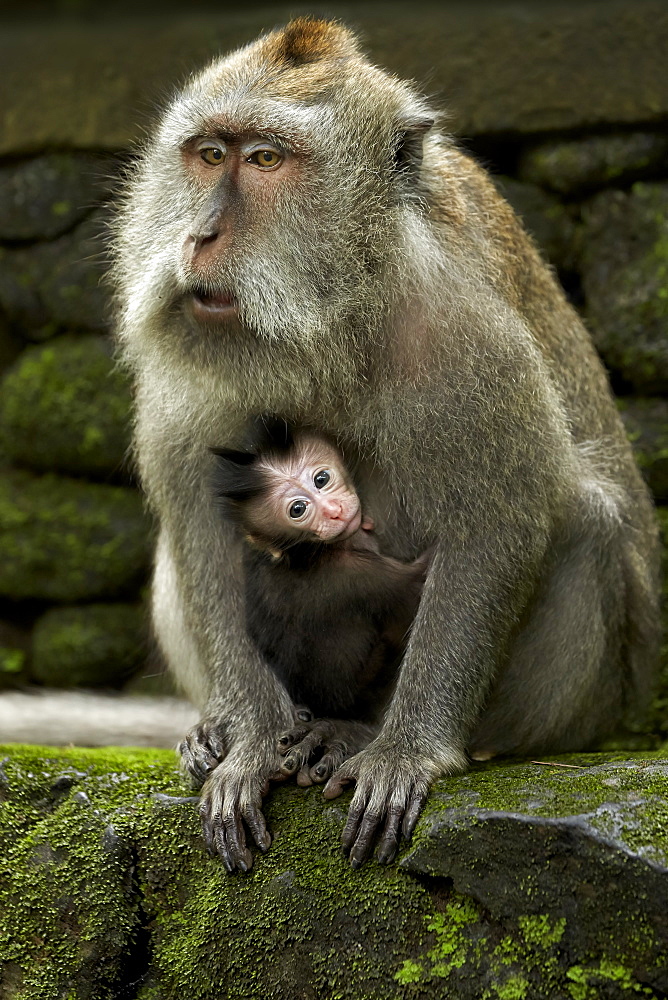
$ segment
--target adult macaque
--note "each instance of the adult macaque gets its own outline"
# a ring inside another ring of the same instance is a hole
[[[279,751],[285,755],[280,771],[285,775],[298,771],[298,784],[326,781],[345,758],[367,746],[375,732],[370,726],[380,721],[417,607],[428,566],[428,552],[408,564],[380,554],[372,523],[363,517],[361,504],[339,450],[320,436],[303,430],[294,434],[284,421],[264,418],[255,422],[244,451],[215,448],[214,492],[226,517],[239,525],[249,543],[244,553],[247,632],[297,704],[304,703],[320,718],[299,726],[279,738]]]
[[[232,446],[251,415],[270,410],[343,446],[383,551],[407,562],[436,542],[422,598],[383,725],[370,745],[342,765],[324,788],[329,796],[356,782],[343,842],[354,865],[363,862],[377,838],[380,860],[393,857],[402,831],[409,834],[434,779],[465,769],[468,756],[580,749],[595,742],[637,707],[649,684],[657,646],[657,536],[651,503],[634,463],[601,366],[579,319],[512,212],[481,169],[434,126],[435,113],[412,87],[367,62],[350,32],[337,23],[301,18],[204,69],[169,107],[136,167],[119,221],[116,245],[120,343],[136,382],[136,451],[144,488],[160,523],[153,593],[154,630],[176,677],[202,709],[202,720],[183,742],[183,759],[194,774],[209,772],[201,797],[205,838],[231,871],[252,865],[243,822],[262,851],[271,844],[260,806],[262,791],[276,766],[276,735],[294,723],[291,699],[245,629],[241,543],[232,527],[222,531],[210,498],[211,441]]]

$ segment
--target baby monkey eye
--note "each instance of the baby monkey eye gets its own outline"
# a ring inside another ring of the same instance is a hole
[[[331,477],[329,472],[326,470],[321,470],[315,474],[313,480],[315,486],[319,489],[323,488],[330,480]]]
[[[218,165],[225,161],[225,151],[218,146],[202,147],[199,151],[201,158],[207,163],[211,165]]]
[[[276,166],[282,162],[283,156],[274,150],[269,149],[255,150],[248,158],[248,161],[262,168],[270,168]]]
[[[307,500],[300,499],[293,502],[290,506],[288,512],[290,519],[297,519],[303,516],[307,509],[308,505]]]

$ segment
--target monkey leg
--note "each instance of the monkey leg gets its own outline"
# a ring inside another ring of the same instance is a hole
[[[486,706],[469,742],[470,756],[482,760],[501,754],[546,751],[560,752],[583,749],[595,743],[622,722],[626,710],[647,685],[646,676],[657,643],[654,587],[644,559],[640,559],[620,522],[613,527],[599,524],[598,536],[582,534],[559,553],[531,611],[531,615],[511,647],[508,661],[497,679]]]
[[[314,783],[325,783],[344,761],[367,746],[375,734],[374,727],[363,723],[339,719],[318,719],[311,723],[302,723],[280,736],[277,751],[284,757],[279,772],[287,777],[297,773],[297,784],[306,787]]]

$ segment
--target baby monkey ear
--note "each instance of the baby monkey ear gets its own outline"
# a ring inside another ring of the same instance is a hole
[[[394,160],[397,173],[409,180],[417,180],[422,162],[424,137],[434,124],[434,118],[425,117],[417,119],[406,120],[397,123],[396,142],[394,150]]]

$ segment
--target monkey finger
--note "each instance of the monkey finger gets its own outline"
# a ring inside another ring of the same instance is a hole
[[[220,825],[213,828],[213,851],[216,856],[220,857],[228,874],[233,874],[236,869],[227,844],[224,831]]]
[[[267,830],[265,818],[260,808],[255,805],[249,805],[243,811],[243,818],[247,825],[257,847],[264,853],[268,850],[271,845],[271,837]]]
[[[212,857],[216,856],[217,852],[215,837],[215,828],[208,810],[204,810],[200,807],[202,830],[203,837],[208,854]]]
[[[325,799],[332,799],[338,797],[350,783],[356,780],[354,776],[337,771],[327,782],[323,790],[323,795]]]
[[[297,775],[296,782],[299,787],[309,787],[314,783],[310,775],[310,770],[308,762],[305,762],[301,767]]]
[[[355,869],[359,868],[371,853],[376,832],[382,816],[366,809],[360,823],[356,838],[349,852],[350,865]]]
[[[427,798],[427,791],[420,790],[413,793],[407,805],[402,824],[402,832],[405,839],[410,840],[417,821]]]
[[[359,826],[365,812],[366,803],[361,801],[359,805],[351,804],[341,838],[343,851],[347,854],[354,844],[358,833]]]
[[[401,806],[396,805],[387,809],[387,818],[385,826],[379,840],[377,852],[377,858],[380,864],[387,864],[391,862],[395,856],[399,845],[401,824],[404,810]]]
[[[247,849],[245,834],[240,814],[234,812],[223,817],[222,830],[226,853],[233,865],[233,870],[239,869],[244,872],[249,871],[252,866],[253,860],[251,852]]]
[[[308,733],[310,729],[303,727],[296,727],[291,730],[287,731],[280,736],[278,740],[278,752],[282,755],[287,754],[291,747],[300,742]]]
[[[346,758],[346,755],[342,748],[338,747],[329,750],[318,763],[311,767],[309,774],[313,783],[323,783],[327,781],[341,765]]]
[[[219,761],[208,748],[195,740],[189,735],[179,746],[183,768],[199,782],[204,782],[209,773],[218,765]]]

